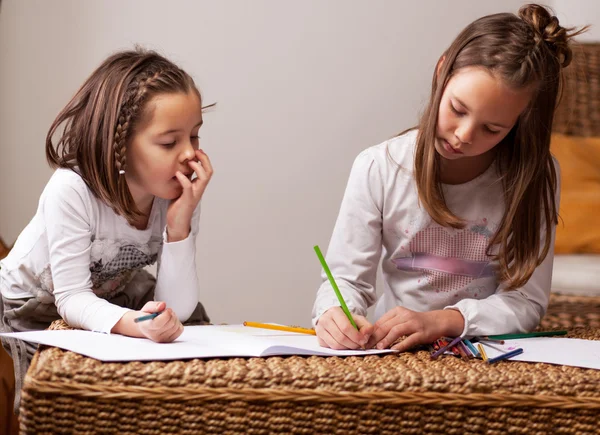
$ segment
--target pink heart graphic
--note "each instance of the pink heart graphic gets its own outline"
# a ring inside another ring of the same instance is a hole
[[[457,291],[467,286],[475,279],[483,277],[490,277],[495,275],[494,269],[491,263],[491,259],[486,253],[488,242],[488,238],[478,232],[474,232],[468,229],[460,230],[451,236],[443,227],[430,227],[418,232],[410,242],[409,248],[412,255],[408,257],[400,257],[392,260],[398,269],[402,270],[421,271],[427,279],[430,286],[444,292]]]

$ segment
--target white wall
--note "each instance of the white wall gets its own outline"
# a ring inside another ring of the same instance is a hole
[[[218,101],[217,109],[206,115],[201,140],[217,171],[203,202],[202,227],[198,242],[198,268],[202,286],[200,296],[215,322],[271,321],[308,326],[320,268],[312,247],[316,243],[326,250],[352,161],[360,150],[381,141],[414,124],[428,91],[433,67],[442,51],[464,26],[479,16],[502,11],[516,11],[523,1],[484,2],[473,0],[401,2],[392,0],[375,2],[302,0],[206,1],[156,1],[3,0],[0,21],[0,236],[11,244],[35,212],[38,196],[51,174],[44,159],[44,137],[53,119],[86,77],[109,53],[139,43],[162,52],[185,67],[195,78],[207,102]]]
[[[552,7],[560,21],[562,25],[569,26],[576,26],[578,27],[589,24],[591,25],[590,29],[586,32],[577,38],[581,41],[595,41],[600,42],[600,2],[597,0],[553,0],[547,4]]]

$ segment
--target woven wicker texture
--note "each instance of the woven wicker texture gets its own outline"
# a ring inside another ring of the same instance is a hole
[[[433,362],[425,350],[396,355],[340,358],[300,357],[241,358],[161,362],[104,363],[55,348],[44,348],[36,354],[26,380],[21,411],[22,433],[133,433],[138,434],[191,433],[305,434],[488,433],[600,433],[600,371],[545,364],[502,362],[490,366],[478,360],[467,361],[447,356]],[[579,324],[600,306],[600,298],[553,296],[550,311],[572,313],[570,319]],[[600,340],[600,328],[573,328],[568,336]],[[569,326],[567,316],[558,316],[562,326]],[[67,328],[64,323],[56,322],[53,329]],[[577,310],[570,310],[570,300],[576,304]]]
[[[575,296],[552,294],[547,312],[540,325],[540,330],[557,329],[568,329],[578,327],[588,327],[600,329],[600,297]]]
[[[556,112],[553,126],[553,130],[562,134],[578,136],[600,136],[600,43],[574,44],[573,51],[573,59],[571,65],[565,69],[565,82],[562,98]]]

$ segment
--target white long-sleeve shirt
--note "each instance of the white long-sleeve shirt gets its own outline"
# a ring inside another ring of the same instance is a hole
[[[535,328],[545,313],[549,298],[554,250],[554,227],[551,250],[523,287],[510,291],[498,280],[494,267],[497,263],[486,252],[490,240],[497,229],[505,209],[503,190],[495,164],[473,180],[459,185],[443,185],[444,196],[449,209],[467,223],[464,229],[443,227],[434,221],[420,204],[414,177],[414,156],[417,131],[413,130],[362,152],[354,162],[327,253],[326,260],[350,311],[365,316],[368,308],[376,302],[375,282],[378,265],[381,258],[384,291],[375,308],[376,319],[394,307],[401,306],[420,312],[442,309],[455,309],[461,312],[465,321],[463,336],[498,334],[528,331]],[[313,325],[328,308],[340,305],[324,272],[313,309]]]
[[[167,244],[166,233],[166,214],[169,201],[155,197],[146,229],[140,230],[128,224],[126,220],[93,195],[81,177],[71,170],[58,169],[51,177],[41,196],[36,214],[20,235],[8,256],[0,262],[0,291],[5,299],[24,299],[35,298],[42,303],[55,303],[59,314],[70,326],[108,333],[128,309],[106,301],[122,292],[140,269],[158,261],[155,300],[165,301],[168,307],[172,308],[182,322],[188,319],[198,304],[198,281],[195,262],[195,241],[198,230],[200,206],[194,212],[189,236],[185,240]]]

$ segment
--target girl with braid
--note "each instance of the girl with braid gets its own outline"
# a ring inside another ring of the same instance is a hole
[[[208,322],[208,317],[198,299],[198,283],[195,260],[196,238],[199,225],[200,201],[213,173],[209,157],[199,146],[199,131],[203,123],[201,95],[190,76],[170,61],[152,51],[135,50],[120,52],[109,57],[93,72],[52,124],[46,139],[46,157],[55,171],[41,195],[36,214],[20,235],[9,255],[0,264],[0,327],[3,333],[45,329],[55,320],[61,318],[74,328],[148,338],[157,342],[172,342],[183,332],[182,322]],[[3,344],[13,359],[18,392],[35,349],[34,345],[17,340],[2,338]],[[134,319],[150,313],[161,313],[152,320],[136,323]],[[143,268],[155,263],[157,267],[156,279]],[[16,396],[15,411],[20,401]]]
[[[557,18],[541,5],[524,5],[517,15],[506,13],[485,16],[468,25],[442,54],[433,75],[431,97],[417,127],[362,152],[355,160],[326,257],[359,330],[354,329],[341,309],[325,274],[314,305],[313,318],[320,345],[338,349],[372,347],[405,350],[420,344],[430,343],[443,336],[471,336],[522,332],[536,329],[547,308],[551,282],[555,228],[557,223],[560,179],[558,165],[550,153],[550,135],[561,83],[561,69],[568,66],[572,56],[569,39],[580,32],[562,27]],[[375,281],[380,258],[383,272],[383,294],[376,303]],[[369,306],[376,304],[374,325],[365,318]]]

